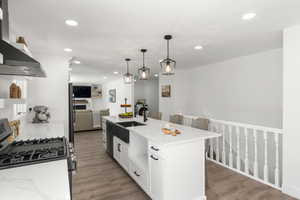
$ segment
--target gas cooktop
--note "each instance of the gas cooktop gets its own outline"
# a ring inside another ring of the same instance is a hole
[[[34,164],[56,160],[63,159],[67,157],[67,144],[65,138],[61,137],[62,138],[52,138],[40,139],[21,141],[17,141],[9,145],[7,148],[0,152],[0,169],[22,166],[32,164]]]

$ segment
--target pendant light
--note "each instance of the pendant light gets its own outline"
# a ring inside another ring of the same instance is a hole
[[[129,62],[131,59],[130,58],[126,58],[125,60],[127,64],[127,71],[123,76],[125,85],[126,84],[131,84],[133,81],[133,76],[130,72],[129,74]]]
[[[145,66],[145,54],[147,51],[147,49],[141,49],[141,51],[143,55],[143,66],[140,68],[138,70],[139,79],[142,80],[148,80],[150,76],[150,68],[146,67]]]
[[[161,73],[164,75],[174,75],[175,73],[176,61],[169,58],[169,42],[172,38],[172,35],[166,35],[165,34],[164,39],[167,40],[167,58],[161,61],[160,60],[161,69]]]

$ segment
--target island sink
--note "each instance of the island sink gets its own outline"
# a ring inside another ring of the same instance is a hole
[[[135,121],[130,121],[126,122],[120,122],[116,123],[124,127],[128,127],[141,126],[145,126],[145,124]]]

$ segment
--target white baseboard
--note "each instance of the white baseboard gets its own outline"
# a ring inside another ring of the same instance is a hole
[[[286,186],[288,185],[283,184],[282,188],[282,192],[286,194],[295,198],[300,199],[300,188],[295,187],[291,186]]]
[[[196,200],[207,200],[207,198],[204,194],[204,196],[200,196],[195,199]]]

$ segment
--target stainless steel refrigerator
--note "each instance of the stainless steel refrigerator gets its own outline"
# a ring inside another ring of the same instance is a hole
[[[73,152],[70,152],[75,156],[71,156],[68,163],[69,171],[69,180],[70,190],[71,200],[72,200],[72,177],[74,173],[77,169],[77,160],[75,154],[75,147],[74,134],[75,116],[75,111],[73,105],[74,101],[73,100],[73,88],[72,83],[69,83],[68,88],[68,92],[69,92],[68,96],[69,102],[69,145],[71,145],[71,148]]]
[[[74,103],[73,87],[72,83],[69,83],[68,87],[69,93],[69,142],[73,144],[74,146],[74,132],[75,120],[76,114],[75,116]]]

